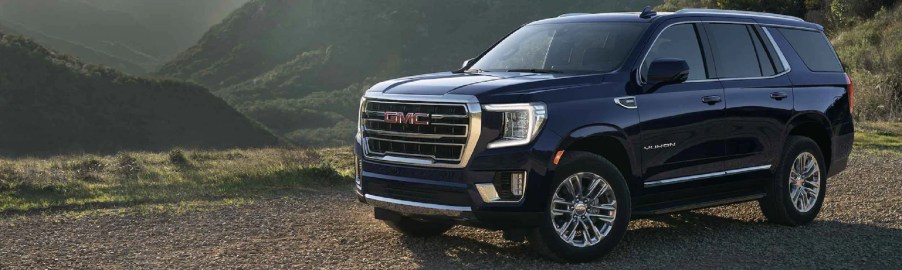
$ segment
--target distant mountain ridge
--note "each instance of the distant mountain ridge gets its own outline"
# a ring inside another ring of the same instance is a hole
[[[148,73],[196,42],[205,31],[247,0],[156,0],[152,1],[138,0],[0,0],[0,24],[47,47],[79,58],[88,63],[108,65],[126,73],[139,75]]]
[[[162,150],[174,147],[197,148],[238,148],[279,145],[279,139],[240,113],[199,85],[169,80],[147,79],[125,75],[111,68],[83,63],[74,58],[46,49],[32,41],[19,36],[0,33],[0,129],[0,156],[42,155],[77,152],[113,152],[123,150]]]
[[[562,1],[522,0],[515,1],[493,0],[388,0],[376,1],[354,0],[253,0],[237,10],[205,34],[199,43],[162,67],[158,74],[197,82],[208,87],[242,111],[298,144],[309,145],[336,145],[350,143],[356,121],[354,117],[360,94],[373,82],[394,77],[455,69],[466,59],[476,56],[495,42],[524,23],[572,12],[640,11],[645,5],[658,5],[660,1],[642,1],[584,0]]]

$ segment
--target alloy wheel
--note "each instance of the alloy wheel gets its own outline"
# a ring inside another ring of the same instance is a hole
[[[567,177],[556,189],[551,201],[551,219],[558,236],[568,244],[577,247],[585,247],[594,245],[602,241],[612,229],[616,216],[617,201],[613,190],[607,180],[597,174],[589,172],[580,172]]]
[[[820,192],[821,174],[818,162],[814,155],[808,152],[804,152],[797,156],[792,166],[789,177],[789,190],[791,202],[797,211],[804,213],[810,211],[816,203]]]

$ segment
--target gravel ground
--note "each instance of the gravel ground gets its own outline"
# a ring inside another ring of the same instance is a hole
[[[500,232],[458,227],[441,237],[430,239],[405,238],[373,219],[370,208],[355,202],[350,187],[326,189],[243,206],[228,207],[178,214],[154,215],[67,217],[60,214],[0,217],[0,269],[16,268],[301,268],[553,268],[561,265],[541,259],[524,244],[504,241]],[[902,179],[902,154],[855,154],[847,172],[831,179],[826,205],[818,219],[808,226],[793,228],[767,224],[754,202],[632,221],[628,235],[612,253],[595,263],[575,266],[579,268],[618,267],[641,268],[839,268],[902,269]]]

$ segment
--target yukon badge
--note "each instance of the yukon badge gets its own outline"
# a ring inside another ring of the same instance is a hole
[[[429,119],[431,114],[423,113],[409,113],[405,114],[401,112],[384,112],[384,122],[388,123],[399,124],[425,125],[430,124],[428,120],[421,120],[424,119]]]
[[[644,149],[647,150],[655,150],[659,149],[675,147],[676,145],[676,143],[672,142],[673,143],[668,143],[656,145],[645,146]]]

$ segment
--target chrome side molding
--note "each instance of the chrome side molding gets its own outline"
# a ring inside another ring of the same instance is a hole
[[[764,166],[759,166],[736,169],[723,171],[719,172],[696,175],[667,179],[659,180],[655,181],[647,182],[643,185],[647,188],[680,183],[713,178],[744,173],[765,170],[769,170],[773,165],[762,165]]]

